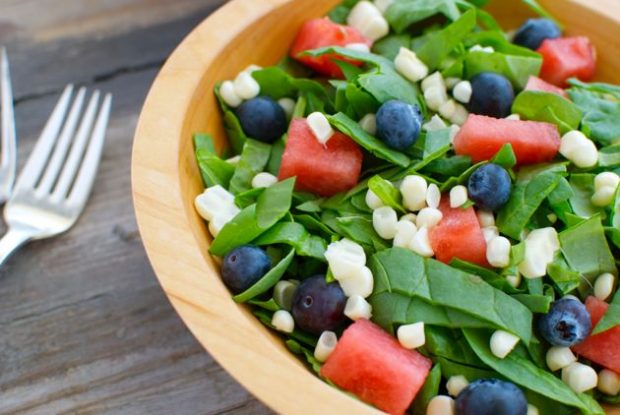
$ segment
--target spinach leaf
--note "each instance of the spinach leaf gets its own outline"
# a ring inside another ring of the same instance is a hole
[[[492,159],[491,162],[499,165],[505,168],[505,169],[509,169],[515,166],[517,162],[516,156],[510,143],[505,143],[501,148],[495,155]]]
[[[379,158],[402,167],[406,167],[411,163],[410,158],[398,151],[391,149],[380,140],[369,134],[356,122],[343,113],[339,113],[328,117],[328,119],[335,128],[352,138],[356,143]]]
[[[552,263],[548,265],[547,270],[548,274],[556,287],[563,295],[565,295],[575,290],[580,286],[582,279],[580,273],[571,269],[570,268],[563,258],[558,258]]]
[[[228,141],[232,149],[234,154],[240,154],[248,138],[242,128],[239,120],[231,108],[229,108],[220,95],[221,82],[215,86],[214,91],[223,115],[223,120],[224,128],[228,137]]]
[[[377,283],[380,291],[382,284],[389,291],[403,295],[422,299],[433,305],[451,308],[468,314],[517,335],[528,345],[532,332],[532,314],[526,307],[503,292],[494,288],[478,277],[463,272],[437,261],[424,258],[410,251],[400,248],[391,248],[374,254],[370,259],[369,265],[376,280],[384,280]]]
[[[497,52],[489,53],[479,51],[468,52],[463,62],[465,77],[469,79],[482,72],[494,72],[506,76],[517,89],[524,89],[530,76],[538,74],[542,65],[542,57],[510,55]]]
[[[341,24],[346,24],[347,18],[351,10],[360,0],[344,0],[337,6],[332,9],[328,14],[329,17],[333,22]]]
[[[277,311],[281,308],[280,307],[275,301],[272,297],[270,300],[264,301],[253,299],[255,300],[249,300],[248,303],[257,307],[259,307],[265,310],[273,312]]]
[[[447,128],[429,132],[425,135],[423,145],[423,160],[429,162],[429,160],[434,160],[439,158],[446,154],[451,148],[451,129]],[[417,141],[421,144],[421,139]]]
[[[620,291],[617,291],[609,305],[607,310],[601,319],[597,324],[591,334],[593,335],[601,333],[619,325],[620,323]]]
[[[464,335],[472,349],[484,363],[514,383],[553,400],[581,410],[584,414],[597,415],[604,415],[604,412],[597,402],[588,395],[575,393],[561,380],[546,370],[539,368],[530,361],[513,353],[502,359],[497,358],[491,351],[489,347],[489,335],[485,332],[468,329],[463,329]]]
[[[463,38],[473,30],[476,25],[476,9],[471,9],[465,13],[452,23],[441,30],[431,33],[421,47],[415,51],[420,59],[428,66],[431,71],[437,69],[456,47],[461,43]]]
[[[558,126],[562,134],[578,129],[583,115],[582,111],[574,104],[568,100],[556,94],[547,92],[539,91],[526,90],[517,95],[512,106],[512,112],[519,114],[528,120],[540,121],[552,123]]]
[[[267,188],[258,196],[256,212],[258,226],[264,228],[271,226],[280,220],[290,210],[292,199],[292,195],[295,183],[295,177],[277,183]]]
[[[368,182],[369,189],[386,205],[404,214],[406,211],[402,205],[402,196],[399,190],[395,188],[393,184],[377,175],[371,178]]]
[[[211,136],[206,134],[197,134],[193,137],[196,144],[196,157],[204,184],[208,187],[219,185],[227,189],[230,181],[235,169],[233,165],[218,157],[213,146]],[[197,143],[204,143],[200,145]]]
[[[210,253],[217,256],[224,256],[233,249],[239,246],[250,242],[268,229],[263,228],[258,225],[256,218],[256,203],[245,208],[232,220],[224,226],[218,235],[213,241],[209,250]]]
[[[266,95],[276,100],[286,97],[295,97],[299,91],[313,94],[329,102],[329,99],[326,89],[319,83],[313,80],[301,78],[296,78],[290,75],[281,68],[274,66],[252,72],[252,77],[260,84],[261,95]]]
[[[605,168],[620,167],[620,145],[616,144],[616,145],[607,146],[599,149],[599,166]]]
[[[457,185],[461,185],[466,184],[469,178],[478,168],[487,163],[486,161],[483,161],[471,166],[466,170],[458,177],[451,177],[442,184],[441,183],[440,190],[443,192],[448,190]]]
[[[317,338],[302,331],[296,329],[291,333],[289,334],[290,338],[295,340],[309,347],[314,348],[317,343]],[[275,327],[271,323],[273,312],[263,309],[256,309],[251,312],[259,319],[259,321],[263,324],[268,327],[275,330]]]
[[[278,175],[280,168],[282,158],[285,148],[287,134],[275,141],[272,145],[271,153],[266,167],[266,171],[276,176]]]
[[[567,262],[573,270],[577,271],[591,281],[601,274],[608,272],[616,274],[616,270],[615,261],[606,239],[600,216],[595,216],[590,219],[584,221],[565,230],[559,234],[560,243],[562,252]]]
[[[371,219],[363,216],[346,216],[335,219],[340,230],[341,235],[349,238],[365,247],[372,252],[382,250],[387,248],[391,245],[381,238],[374,229]]]
[[[302,224],[308,231],[316,232],[322,235],[326,239],[331,239],[336,233],[318,219],[311,215],[305,214],[299,215],[294,215],[294,220],[298,223]]]
[[[557,26],[561,29],[563,29],[563,25],[556,19],[555,19],[553,15],[546,10],[535,0],[522,0],[522,2],[526,4],[528,6],[536,13],[541,16],[551,20],[556,23]]]
[[[235,197],[235,205],[241,209],[243,209],[251,205],[256,203],[258,196],[262,194],[265,188],[255,188],[257,189],[252,189],[239,193]]]
[[[436,15],[440,14],[453,21],[459,18],[461,14],[458,8],[453,0],[395,0],[387,10],[385,16],[389,24],[397,33],[401,33],[414,24]]]
[[[441,327],[432,327],[425,327],[426,342],[425,349],[434,357],[442,357],[457,363],[482,369],[488,369],[484,363],[478,357],[470,347],[461,330],[448,329]],[[470,378],[466,376],[468,380],[472,381],[477,378]]]
[[[289,245],[294,248],[297,255],[313,257],[325,263],[324,253],[327,248],[327,244],[324,239],[310,234],[302,224],[291,222],[278,223],[254,240],[252,244],[263,246],[283,243]]]
[[[244,303],[266,292],[277,284],[277,283],[282,277],[291,263],[294,257],[295,252],[292,248],[287,255],[257,282],[245,291],[237,295],[233,296],[233,301],[240,303]]]
[[[449,157],[445,157],[434,160],[426,165],[422,170],[428,174],[432,174],[448,178],[453,177],[457,177],[464,173],[471,165],[471,158],[467,156],[453,156]]]
[[[271,146],[267,144],[251,139],[247,139],[243,148],[240,159],[236,167],[233,175],[230,181],[229,191],[236,194],[252,189],[251,182],[255,175],[263,171],[269,160],[271,152]]]
[[[418,105],[424,114],[425,108],[421,99],[418,87],[404,78],[395,70],[393,62],[382,56],[358,51],[342,47],[325,47],[304,53],[313,56],[318,56],[335,53],[341,56],[355,60],[361,61],[369,65],[372,69],[358,77],[358,82],[360,86],[371,94],[378,102],[382,103],[392,99],[400,100],[413,105]]]
[[[432,398],[438,395],[442,376],[440,364],[435,364],[428,375],[423,386],[417,394],[411,409],[413,415],[426,415],[426,409]]]
[[[303,346],[296,341],[292,339],[287,339],[285,343],[288,349],[293,353],[299,355],[304,356],[308,364],[316,374],[320,376],[320,372],[322,365],[314,356],[313,351]]]
[[[541,313],[545,314],[549,311],[551,303],[553,302],[553,298],[543,295],[521,294],[515,294],[511,297],[517,300],[523,304],[534,313]]]
[[[509,236],[514,239],[520,239],[521,232],[525,228],[532,217],[547,197],[557,186],[562,176],[552,171],[548,171],[537,175],[529,180],[518,180],[514,185],[509,199],[507,203],[499,212],[496,223],[501,233]]]
[[[570,177],[569,182],[573,192],[573,196],[569,199],[573,212],[580,217],[588,218],[602,212],[602,208],[593,205],[591,201],[591,197],[594,192],[594,181],[595,175],[583,173],[584,174],[572,174]]]
[[[358,85],[354,83],[348,83],[345,90],[345,94],[347,101],[358,118],[361,118],[367,114],[372,113],[376,113],[380,107],[380,103],[370,94],[364,90]]]
[[[469,49],[475,45],[480,45],[486,47],[491,47],[496,51],[507,55],[511,55],[535,57],[535,58],[540,56],[536,52],[531,50],[514,44],[509,41],[503,31],[499,30],[490,30],[486,31],[476,31],[469,35],[464,41],[464,46]]]
[[[620,102],[618,98],[608,99],[605,95],[582,88],[571,88],[568,92],[571,99],[584,113],[581,129],[587,136],[605,146],[616,143],[620,137]]]
[[[407,34],[393,34],[385,37],[379,40],[373,45],[372,49],[373,53],[383,56],[388,59],[393,61],[397,56],[399,52],[401,47],[410,48],[411,46],[411,36]]]

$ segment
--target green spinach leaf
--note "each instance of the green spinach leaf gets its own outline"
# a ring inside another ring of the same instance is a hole
[[[351,137],[359,145],[379,158],[402,167],[407,167],[411,161],[406,155],[398,151],[391,149],[380,140],[369,134],[356,122],[343,113],[339,113],[328,117],[329,122],[338,130]]]
[[[426,415],[426,410],[432,398],[438,395],[442,376],[440,364],[435,364],[429,373],[422,388],[418,393],[411,409],[413,415]]]
[[[227,134],[228,140],[234,154],[240,154],[248,138],[242,128],[239,120],[232,109],[227,106],[220,94],[221,82],[215,86],[214,91],[223,115],[223,120],[224,128]]]
[[[230,180],[233,175],[235,169],[233,165],[220,158],[215,152],[211,136],[207,134],[195,134],[194,139],[196,150],[196,157],[204,184],[208,187],[219,185],[225,188],[228,188]]]
[[[295,177],[277,183],[267,188],[258,196],[256,212],[258,226],[264,228],[268,228],[283,218],[285,214],[289,212],[292,201],[292,196],[295,183]]]
[[[568,92],[571,99],[583,112],[584,116],[582,122],[581,129],[588,137],[598,142],[604,146],[617,143],[620,138],[620,102],[618,97],[612,97],[611,99],[606,95],[581,87],[573,87]]]
[[[289,245],[294,248],[297,255],[312,257],[325,262],[324,254],[327,248],[327,243],[323,238],[310,234],[301,223],[290,222],[282,222],[275,225],[252,242],[253,244],[260,246],[270,245],[283,243]]]
[[[406,211],[402,205],[402,196],[399,190],[395,188],[393,184],[377,175],[371,178],[368,183],[369,189],[385,204],[404,214]]]
[[[512,106],[512,112],[519,114],[528,120],[540,121],[552,123],[558,126],[562,134],[578,129],[583,115],[582,111],[574,104],[568,100],[556,94],[547,92],[539,91],[526,90],[517,95]]]
[[[231,250],[241,245],[249,243],[268,229],[259,226],[256,219],[256,203],[245,208],[231,221],[224,226],[216,238],[212,242],[209,252],[214,255],[223,257]]]
[[[234,195],[252,189],[251,182],[255,175],[263,171],[268,163],[271,152],[271,146],[252,139],[247,139],[243,148],[240,159],[230,180],[230,185],[229,189]]]
[[[465,57],[464,62],[464,72],[467,80],[482,72],[494,72],[506,76],[517,89],[524,89],[530,76],[538,74],[542,65],[542,58],[530,56],[510,55],[497,52],[489,53],[479,51],[468,52]]]
[[[509,169],[515,166],[517,162],[516,156],[510,143],[505,143],[501,148],[495,155],[492,159],[491,162],[499,165],[505,168],[505,169]]]
[[[389,24],[397,33],[401,33],[416,23],[439,14],[453,21],[459,18],[461,14],[458,8],[453,0],[396,0],[388,9],[385,16]]]
[[[373,53],[383,56],[392,61],[396,58],[399,53],[401,47],[410,48],[411,46],[411,36],[408,34],[393,34],[385,37],[379,40],[373,45],[372,49]]]
[[[268,291],[281,279],[292,262],[295,254],[295,252],[292,248],[287,255],[258,281],[245,291],[237,295],[233,296],[233,300],[239,303],[244,303]]]
[[[601,319],[595,327],[591,335],[602,333],[620,324],[620,291],[617,291],[609,305],[607,310]]]

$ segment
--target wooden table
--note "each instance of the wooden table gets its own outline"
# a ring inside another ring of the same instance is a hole
[[[151,270],[137,231],[130,195],[130,161],[133,133],[143,100],[159,68],[172,50],[193,27],[225,0],[0,0],[0,43],[7,46],[12,66],[18,130],[20,166],[24,162],[63,87],[70,82],[114,93],[115,102],[105,150],[92,197],[83,216],[69,233],[54,239],[30,244],[17,254],[0,272],[0,414],[112,413],[123,414],[261,414],[270,412],[232,379],[195,341],[166,300]]]

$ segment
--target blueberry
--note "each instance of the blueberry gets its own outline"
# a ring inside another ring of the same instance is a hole
[[[513,43],[536,51],[546,39],[552,39],[559,38],[561,34],[560,28],[551,20],[544,18],[538,18],[534,19],[529,19],[519,28],[514,37]]]
[[[515,96],[513,86],[507,78],[499,74],[490,72],[482,72],[475,76],[471,79],[472,91],[472,95],[467,109],[474,114],[485,115],[497,118],[504,118],[511,114],[511,109]]]
[[[285,113],[281,106],[271,98],[264,96],[260,96],[243,102],[236,110],[236,114],[239,119],[242,129],[247,136],[266,143],[272,143],[283,135],[287,129],[287,122]]]
[[[460,392],[455,401],[455,410],[456,415],[527,415],[527,401],[523,393],[517,386],[512,383],[496,379],[480,379],[472,382]]]
[[[497,164],[489,163],[478,168],[470,177],[467,184],[469,197],[480,208],[487,210],[496,211],[506,204],[509,199],[512,185],[510,177],[507,171]]]
[[[249,288],[254,284],[270,270],[271,266],[271,260],[264,250],[258,247],[249,245],[244,245],[234,249],[224,257],[221,272],[222,278],[225,284],[234,294],[238,294]]]
[[[540,334],[550,343],[556,346],[569,347],[584,341],[591,331],[592,326],[590,316],[584,304],[577,300],[570,298],[563,298],[553,303],[548,313],[544,315],[539,319],[538,326]]]
[[[419,137],[423,119],[420,108],[416,105],[411,105],[401,101],[395,100],[390,100],[381,105],[376,115],[377,133],[378,137],[389,147],[398,150],[403,150],[409,147],[415,143]]]
[[[293,301],[292,312],[296,325],[305,331],[318,335],[327,330],[334,330],[345,321],[344,310],[346,302],[345,295],[338,282],[327,283],[325,279],[325,275],[316,275],[301,282],[295,293]]]

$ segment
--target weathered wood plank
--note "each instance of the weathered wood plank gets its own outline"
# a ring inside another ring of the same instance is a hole
[[[71,79],[115,94],[114,110],[103,158],[93,194],[85,213],[72,231],[56,239],[32,243],[19,252],[0,272],[0,414],[100,413],[123,414],[265,414],[271,412],[247,393],[198,345],[169,305],[154,277],[139,239],[130,198],[130,162],[132,137],[140,107],[157,70],[157,62],[163,61],[177,42],[219,2],[203,2],[196,13],[189,5],[190,14],[150,27],[127,30],[120,33],[46,41],[17,39],[9,41],[16,91],[21,100],[17,108],[17,119],[20,136],[20,165],[24,162],[56,100],[58,91]],[[0,16],[7,8],[33,7],[33,1],[2,4]],[[128,2],[114,0],[108,4],[121,5]],[[102,6],[104,0],[91,1]],[[153,61],[152,67],[140,64]],[[70,2],[56,0],[55,4]]]

